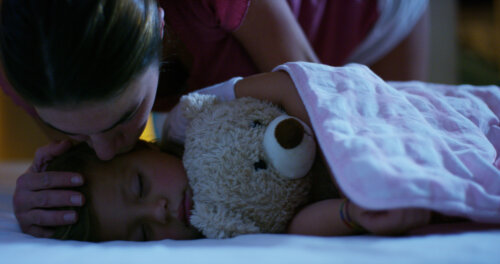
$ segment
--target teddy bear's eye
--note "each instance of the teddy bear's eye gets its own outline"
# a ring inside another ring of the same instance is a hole
[[[267,169],[267,165],[265,161],[261,160],[258,160],[260,161],[254,163],[254,170],[257,171],[261,169]]]
[[[252,128],[258,127],[263,125],[262,124],[259,120],[254,120],[251,125]]]

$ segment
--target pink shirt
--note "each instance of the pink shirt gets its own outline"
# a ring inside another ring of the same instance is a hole
[[[180,1],[176,0],[160,0],[161,5],[165,11],[165,19],[184,44],[194,59],[188,82],[189,91],[193,91],[228,79],[235,76],[248,76],[259,72],[249,55],[232,33],[242,24],[251,0],[193,0]],[[326,1],[310,0],[288,0],[289,5],[315,51],[322,63],[333,65],[342,65],[346,63],[346,59],[364,39],[378,18],[377,0],[330,0]],[[165,89],[168,87],[159,87]]]
[[[243,47],[232,34],[240,25],[244,19],[251,0],[158,0],[165,12],[165,18],[174,32],[178,35],[194,58],[188,82],[189,91],[195,90],[230,79],[235,76],[246,76],[258,73],[257,68]],[[341,65],[346,63],[346,59],[364,39],[378,18],[377,0],[287,0],[290,7],[322,63],[333,65]],[[155,103],[155,110],[168,110],[177,102],[178,96],[168,97],[163,95],[168,88],[160,85]],[[14,91],[4,83],[0,83],[6,92],[12,97],[14,101],[33,114],[33,109],[20,98],[16,96]]]

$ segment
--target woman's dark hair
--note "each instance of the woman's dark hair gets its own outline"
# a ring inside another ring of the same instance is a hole
[[[26,100],[36,106],[48,107],[57,106],[69,106],[83,102],[107,100],[120,93],[129,81],[152,65],[158,63],[161,57],[161,23],[156,0],[3,0],[0,21],[0,49],[3,66],[8,79],[18,93]]]

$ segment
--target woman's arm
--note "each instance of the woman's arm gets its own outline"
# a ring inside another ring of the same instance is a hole
[[[293,61],[297,61],[320,62],[290,8],[285,0],[252,0],[244,20],[239,28],[232,34],[240,41],[255,63],[261,72],[269,72],[275,67],[286,62]]]
[[[429,10],[427,9],[414,27],[408,36],[404,39],[386,55],[369,67],[384,80],[391,80],[398,81],[411,80],[428,81],[428,72],[430,45],[430,25]]]
[[[290,76],[285,71],[276,71],[278,72],[265,73],[254,75],[243,79],[236,83],[234,89],[236,98],[245,97],[253,97],[259,99],[268,101],[280,106],[290,115],[299,118],[311,127],[311,123],[303,103]]]

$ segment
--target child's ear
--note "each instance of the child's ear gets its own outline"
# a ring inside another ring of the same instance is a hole
[[[218,102],[216,95],[200,94],[195,92],[181,97],[179,104],[185,118],[190,121],[196,117],[199,113],[210,107],[214,105]]]

